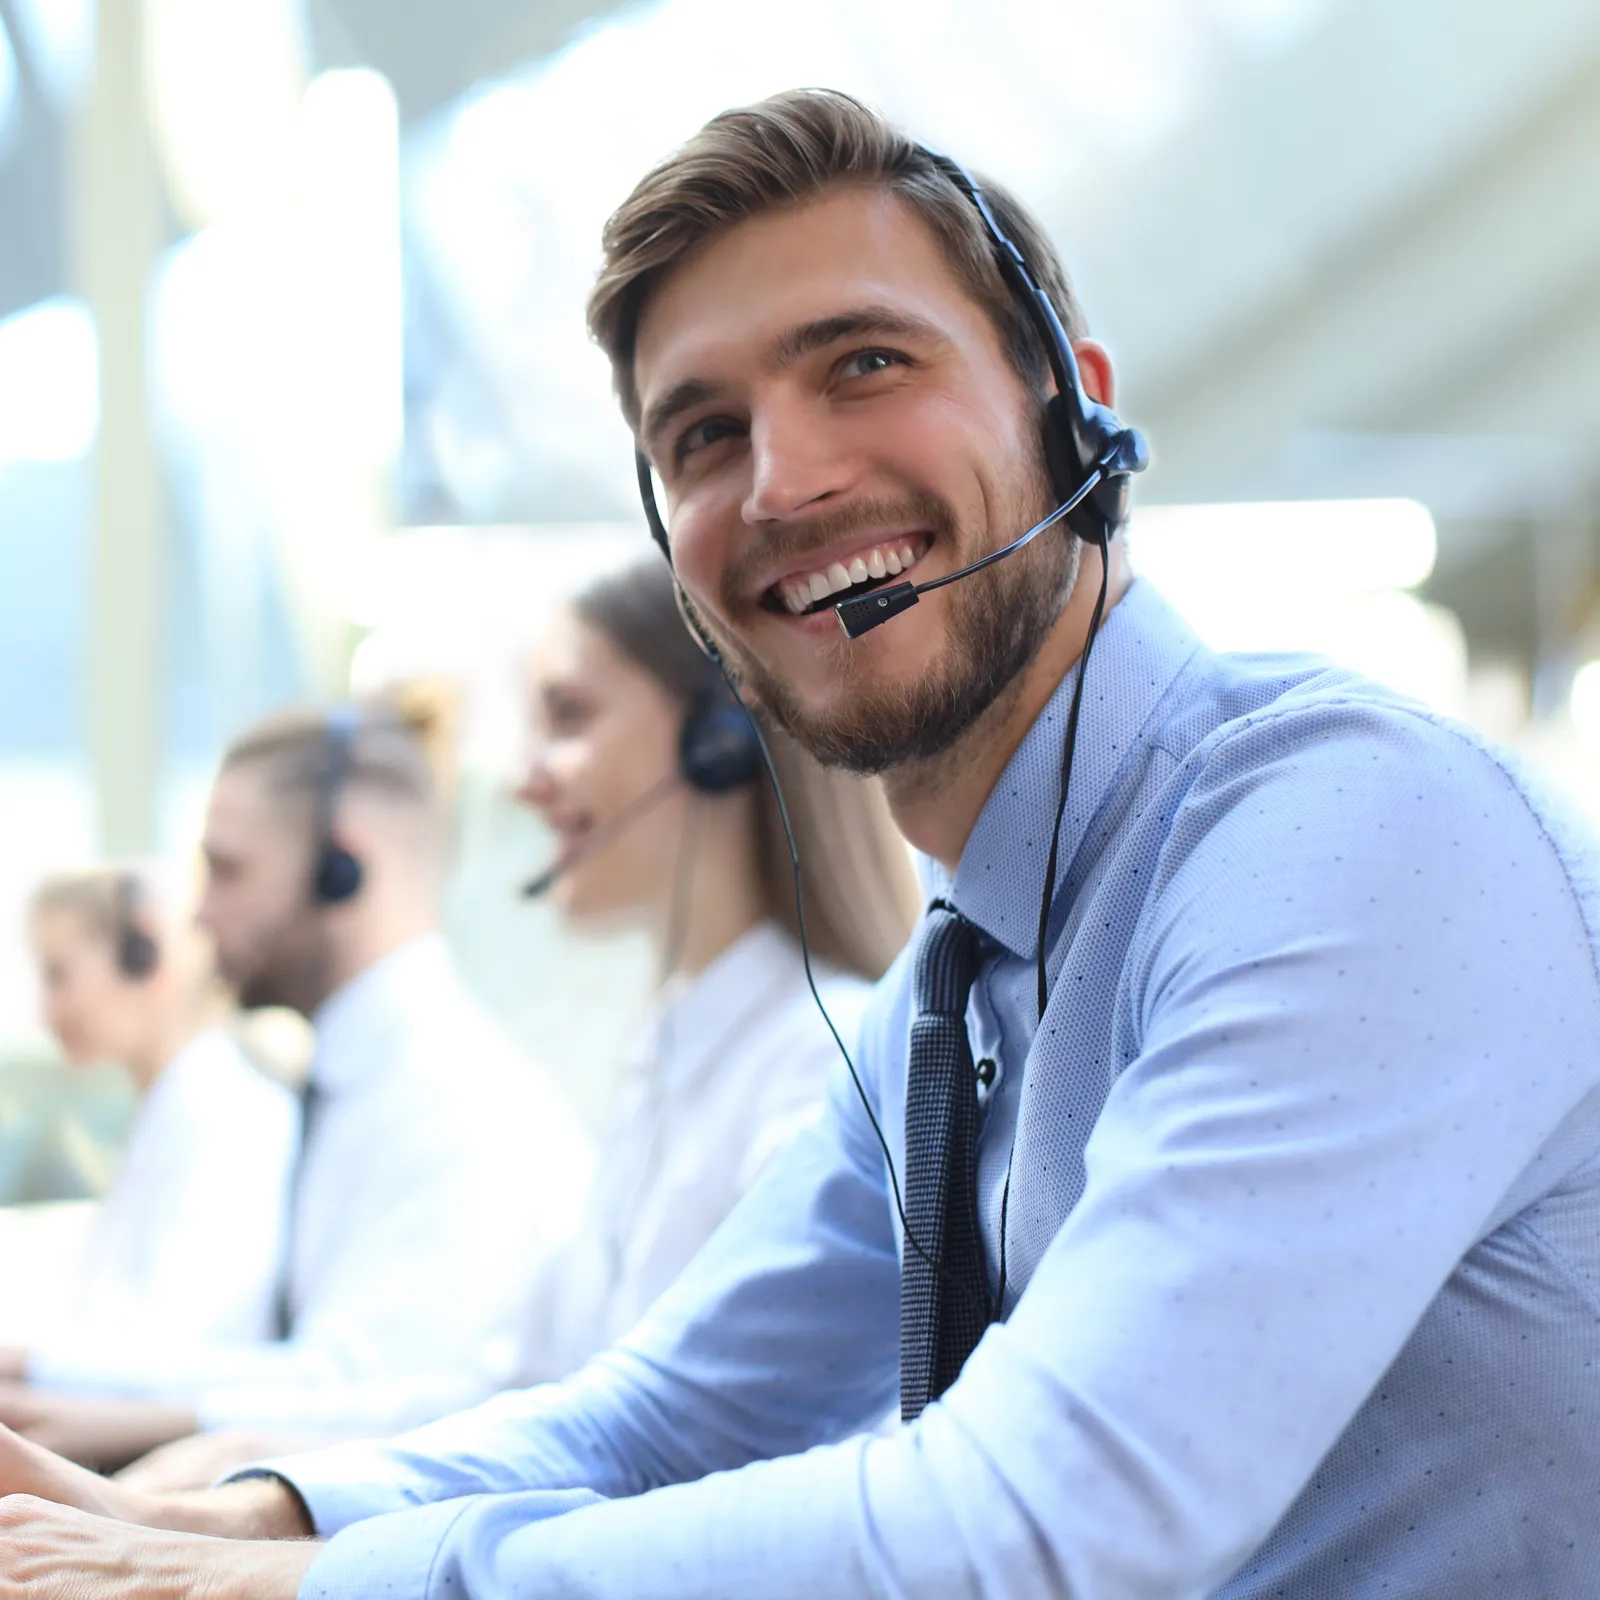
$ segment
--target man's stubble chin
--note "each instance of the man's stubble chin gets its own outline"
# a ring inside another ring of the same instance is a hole
[[[732,639],[724,647],[736,677],[769,716],[823,764],[870,776],[939,763],[956,753],[992,709],[1001,704],[1050,633],[1075,585],[1080,544],[1063,530],[945,591],[945,644],[939,659],[912,681],[887,682],[870,670],[867,650],[861,649],[859,668],[850,657],[859,647],[843,638],[822,646],[835,658],[819,664],[834,684],[835,707],[820,710],[806,705],[792,688]]]

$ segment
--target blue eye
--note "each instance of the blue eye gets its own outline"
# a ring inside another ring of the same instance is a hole
[[[857,352],[845,358],[841,365],[843,376],[868,376],[887,370],[891,367],[904,364],[904,358],[890,351],[879,349],[870,349]]]

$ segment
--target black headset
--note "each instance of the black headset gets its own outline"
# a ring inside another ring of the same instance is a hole
[[[729,696],[719,678],[711,682],[684,719],[679,742],[679,768],[684,781],[696,792],[712,796],[730,793],[754,783],[761,772],[761,749],[751,714],[743,704]]]
[[[696,793],[708,796],[727,795],[756,782],[764,767],[763,739],[752,715],[727,685],[719,658],[697,627],[686,617],[691,632],[710,658],[705,685],[696,694],[680,728],[677,769],[633,798],[589,834],[578,852],[559,859],[521,886],[520,893],[527,898],[541,898],[577,864],[668,800],[680,780]]]
[[[363,865],[351,851],[336,841],[334,834],[338,805],[353,766],[356,740],[363,722],[357,707],[347,705],[333,708],[326,718],[326,751],[317,778],[313,867],[310,886],[312,903],[319,906],[332,906],[348,902],[360,892],[364,879]]]
[[[116,928],[114,950],[117,969],[129,981],[143,981],[153,975],[160,962],[159,947],[154,937],[139,923],[138,915],[144,896],[141,881],[135,873],[126,870],[116,876],[114,892]]]

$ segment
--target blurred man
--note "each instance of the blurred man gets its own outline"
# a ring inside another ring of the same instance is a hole
[[[304,1140],[290,1204],[290,1248],[283,1269],[280,1341],[199,1343],[176,1329],[164,1339],[54,1346],[26,1366],[30,1387],[0,1394],[0,1419],[80,1459],[108,1465],[198,1429],[267,1427],[308,1432],[385,1430],[410,1419],[403,1405],[408,1388],[462,1404],[487,1394],[508,1377],[528,1312],[528,1292],[548,1252],[570,1235],[588,1186],[588,1146],[554,1087],[494,1027],[459,980],[438,930],[438,905],[448,839],[432,772],[416,733],[396,712],[376,707],[364,713],[288,712],[249,731],[227,752],[211,798],[203,843],[208,879],[198,918],[213,939],[220,968],[248,1006],[286,1005],[314,1020],[318,1044],[304,1101]]]
[[[1114,493],[1064,529],[1044,522],[1140,455],[1107,406],[1113,382],[1042,229],[997,190],[982,209],[961,175],[845,97],[806,92],[722,116],[643,182],[612,219],[591,315],[637,435],[664,483],[674,569],[703,626],[791,732],[838,763],[883,772],[901,831],[926,854],[937,899],[868,1011],[854,1073],[837,1073],[826,1119],[792,1145],[637,1330],[566,1383],[524,1391],[383,1446],[344,1446],[187,1499],[135,1496],[0,1436],[0,1484],[78,1506],[0,1505],[0,1570],[38,1600],[105,1594],[244,1600],[370,1596],[998,1600],[1576,1600],[1600,1593],[1600,1318],[1600,860],[1591,829],[1542,796],[1510,758],[1379,686],[1312,660],[1215,656],[1125,564]],[[829,606],[858,598],[895,621],[847,641]],[[1062,328],[1052,327],[989,218],[1026,254]],[[898,1388],[905,1427],[879,1438],[855,1432]],[[104,1514],[248,1542],[133,1529]]]

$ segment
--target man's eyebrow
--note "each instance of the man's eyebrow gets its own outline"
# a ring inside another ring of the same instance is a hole
[[[886,306],[870,305],[851,309],[799,325],[780,334],[769,347],[765,365],[779,371],[798,360],[845,338],[867,336],[905,337],[926,341],[942,341],[946,335],[938,325],[917,315]]]
[[[923,341],[942,341],[946,336],[939,326],[924,318],[890,307],[871,305],[851,309],[792,327],[781,334],[768,346],[763,365],[778,372],[807,355],[845,338],[870,336],[914,338]],[[639,436],[650,447],[673,420],[686,411],[718,398],[723,387],[705,379],[691,378],[679,382],[645,410]]]

